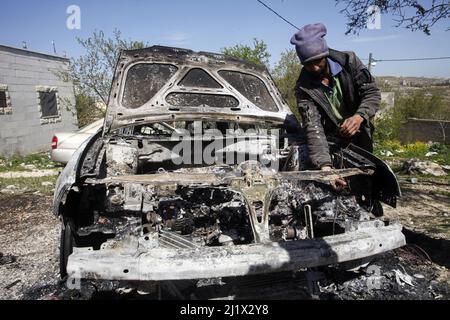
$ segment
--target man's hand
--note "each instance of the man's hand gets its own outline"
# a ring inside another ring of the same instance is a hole
[[[364,120],[364,118],[358,114],[354,115],[354,116],[347,118],[341,126],[340,128],[340,132],[342,136],[349,138],[353,136],[357,133],[360,128],[361,124]]]
[[[346,187],[347,185],[347,183],[344,178],[338,177],[336,180],[331,183],[333,187],[335,190]],[[332,167],[330,166],[325,166],[320,169],[323,171],[331,171],[332,169]]]

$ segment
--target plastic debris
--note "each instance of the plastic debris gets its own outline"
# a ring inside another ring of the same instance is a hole
[[[379,153],[384,156],[389,157],[394,155],[391,151],[385,150],[383,150]]]
[[[393,271],[395,274],[397,284],[401,286],[404,286],[405,283],[411,286],[414,286],[412,282],[413,278],[409,275],[397,269],[393,270]]]

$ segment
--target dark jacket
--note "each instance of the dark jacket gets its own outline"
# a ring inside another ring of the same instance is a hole
[[[381,100],[380,90],[376,86],[375,81],[366,67],[353,52],[342,52],[330,49],[329,58],[342,66],[342,70],[338,75],[341,85],[346,118],[357,114],[361,115],[364,119],[359,132],[349,140],[339,136],[339,123],[331,110],[331,106],[321,88],[320,80],[312,76],[303,68],[296,86],[297,104],[303,121],[302,126],[306,136],[309,156],[313,166],[319,168],[323,166],[332,164],[327,139],[339,142],[344,145],[351,142],[367,150],[372,152],[372,139],[373,127],[371,120],[379,108]]]

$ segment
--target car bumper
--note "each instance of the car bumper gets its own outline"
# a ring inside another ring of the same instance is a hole
[[[400,224],[376,228],[370,228],[327,237],[314,239],[279,243],[256,244],[221,247],[204,247],[193,249],[177,249],[157,248],[144,251],[117,249],[104,249],[95,251],[90,248],[75,248],[69,259],[67,268],[70,277],[88,279],[148,281],[178,280],[238,276],[293,270],[328,265],[365,258],[401,247],[406,244]]]
[[[68,163],[72,156],[76,150],[74,149],[53,149],[51,152],[51,160],[55,162],[57,162],[64,163],[64,164]]]

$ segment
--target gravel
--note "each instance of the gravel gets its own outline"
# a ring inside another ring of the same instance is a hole
[[[203,280],[196,284],[183,282],[174,284],[182,291],[174,291],[171,284],[163,284],[159,292],[154,285],[149,284],[145,294],[118,283],[106,282],[100,284],[85,282],[81,292],[68,290],[59,278],[58,254],[60,227],[59,219],[51,214],[52,197],[38,194],[23,194],[0,194],[0,299],[43,299],[47,300],[62,299],[134,299],[178,298],[180,294],[192,299],[200,298],[233,299],[322,299],[326,300],[383,299],[424,299],[431,300],[450,299],[450,256],[447,250],[441,250],[448,247],[448,239],[434,239],[430,233],[424,234],[408,229],[406,234],[411,243],[407,246],[377,257],[372,262],[367,268],[354,272],[345,271],[334,267],[318,268],[313,271],[318,280],[315,292],[308,291],[307,273],[303,272],[266,275],[253,277]],[[401,202],[399,216],[410,218],[418,204],[411,202],[406,193],[407,201]],[[441,215],[448,205],[445,201],[439,204],[432,203],[434,210]],[[425,203],[422,200],[418,217],[424,219],[423,212]],[[417,194],[417,188],[410,191]]]

